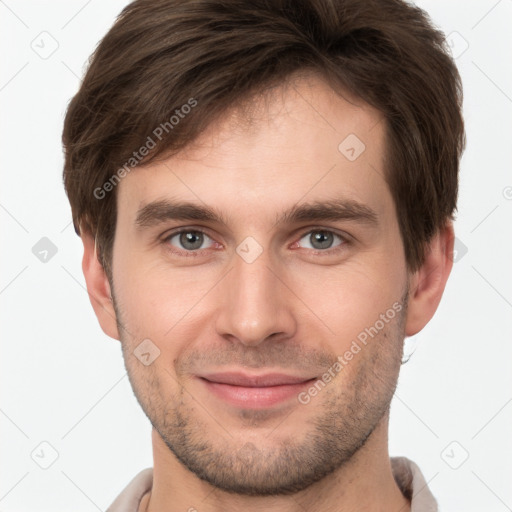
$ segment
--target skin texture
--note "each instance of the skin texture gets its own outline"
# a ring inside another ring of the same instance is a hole
[[[96,257],[93,236],[84,232],[84,273],[93,306],[105,334],[122,341],[123,357],[135,395],[153,425],[154,480],[152,492],[145,497],[140,510],[276,510],[410,510],[393,479],[387,448],[388,410],[399,372],[404,336],[418,333],[435,313],[450,271],[454,232],[450,223],[433,238],[424,265],[414,273],[408,271],[392,197],[384,179],[385,124],[379,112],[354,97],[337,95],[317,76],[304,75],[272,91],[265,101],[253,101],[243,113],[234,109],[180,154],[133,170],[117,187],[118,214],[113,254],[113,283],[109,283]],[[294,398],[260,410],[231,405],[211,393],[197,375],[206,372],[236,370],[258,374],[274,372],[319,378],[346,352],[363,330],[378,325],[378,331],[306,405]],[[377,223],[343,219],[278,223],[279,214],[297,205],[338,199],[355,201],[375,211]],[[186,201],[220,211],[225,222],[168,220],[141,230],[135,222],[138,209],[154,200]],[[200,248],[191,256],[179,235],[163,240],[182,227],[205,232]],[[356,134],[367,148],[352,162],[337,147],[349,134]],[[145,338],[158,348],[160,355],[146,367],[133,353]],[[235,249],[249,236],[263,249],[250,264]],[[327,248],[319,249],[311,234],[328,231]],[[388,321],[377,324],[383,313]]]

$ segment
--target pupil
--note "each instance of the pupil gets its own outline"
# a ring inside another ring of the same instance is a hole
[[[180,235],[180,242],[182,246],[188,249],[195,249],[199,248],[202,244],[202,234],[197,232],[185,232]]]
[[[328,233],[323,231],[320,231],[313,234],[312,235],[312,245],[317,248],[329,248],[332,243],[332,233]]]

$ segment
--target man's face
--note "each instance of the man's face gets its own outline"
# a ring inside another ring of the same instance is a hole
[[[312,77],[276,91],[271,103],[255,105],[252,123],[246,124],[236,110],[211,127],[187,150],[162,162],[134,169],[119,185],[117,226],[113,254],[113,293],[126,367],[136,396],[163,442],[189,470],[217,487],[236,493],[258,495],[286,493],[302,490],[342,466],[385,421],[401,362],[408,278],[402,242],[391,194],[384,180],[384,124],[378,112],[357,100],[346,101],[333,93],[321,80]],[[299,378],[300,383],[269,387],[284,379],[238,387],[221,382],[220,372],[257,376],[279,373]],[[161,203],[159,208],[146,207],[152,202],[187,203],[216,212],[219,219],[173,218]],[[298,209],[336,202],[341,209],[327,219],[320,208],[306,211],[306,215],[293,215]],[[136,349],[145,339],[144,356]]]

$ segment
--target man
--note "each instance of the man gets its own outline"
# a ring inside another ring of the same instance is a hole
[[[84,244],[83,269],[93,308],[106,335],[119,340],[133,391],[151,423],[154,465],[135,477],[108,510],[112,511],[283,511],[316,510],[429,511],[438,509],[418,466],[404,457],[390,459],[387,444],[389,409],[401,365],[404,337],[418,333],[435,314],[451,269],[459,160],[464,146],[461,84],[455,65],[445,51],[443,35],[432,27],[424,12],[399,0],[241,0],[219,1],[139,0],[126,7],[93,56],[80,89],[68,108],[63,137],[66,154],[64,179],[76,229]]]

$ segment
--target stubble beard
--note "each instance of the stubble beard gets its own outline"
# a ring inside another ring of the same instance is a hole
[[[196,476],[214,487],[233,494],[251,496],[277,496],[294,494],[306,489],[349,463],[364,446],[379,425],[387,421],[390,403],[395,390],[403,352],[404,324],[407,308],[407,294],[404,294],[402,311],[373,339],[362,350],[364,360],[358,353],[350,363],[351,380],[339,385],[339,378],[343,378],[349,368],[344,368],[337,377],[322,390],[312,403],[321,403],[320,412],[307,420],[296,435],[280,435],[278,430],[294,421],[293,411],[289,416],[277,421],[282,423],[271,433],[272,443],[267,438],[258,443],[244,440],[242,436],[232,436],[226,428],[218,425],[210,415],[190,397],[184,386],[175,394],[163,388],[151,366],[143,368],[133,355],[133,345],[126,338],[124,329],[120,329],[125,364],[134,393],[151,423],[169,449],[182,464]],[[266,411],[240,411],[240,419],[264,424]],[[114,305],[118,319],[123,318],[122,312],[117,310],[114,298]]]

